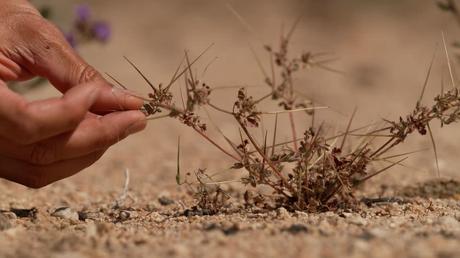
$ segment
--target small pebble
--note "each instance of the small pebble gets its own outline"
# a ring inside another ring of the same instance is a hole
[[[382,228],[378,228],[378,227],[376,228],[372,228],[366,231],[368,234],[372,236],[372,238],[384,238],[388,236],[388,231]]]
[[[309,230],[305,225],[301,224],[293,224],[289,227],[282,230],[289,233],[296,235],[302,233],[308,233],[309,231]]]
[[[212,215],[216,213],[212,211],[207,209],[199,209],[195,207],[191,209],[186,209],[183,213],[183,214],[185,217],[198,216],[203,216]]]
[[[354,215],[347,217],[347,221],[352,224],[358,225],[359,226],[366,226],[368,224],[367,220],[361,217],[360,215],[354,214]]]
[[[79,218],[79,220],[85,221],[86,220],[97,220],[101,218],[102,217],[100,212],[82,211],[83,212],[78,212]]]
[[[0,231],[2,231],[10,229],[12,226],[12,225],[9,218],[5,215],[2,213],[0,213]]]
[[[137,217],[137,212],[133,211],[131,211],[123,210],[122,212],[121,210],[118,216],[118,220],[121,221],[125,221],[129,219],[132,219]]]
[[[301,218],[308,218],[309,216],[309,214],[305,212],[299,211],[295,211],[295,213],[296,217]]]
[[[215,223],[211,223],[206,225],[205,225],[203,229],[206,231],[210,231],[219,230],[225,235],[228,236],[233,235],[239,232],[240,230],[240,226],[236,223],[225,223],[224,225],[220,225]]]
[[[79,216],[78,212],[75,211],[68,207],[59,207],[61,208],[57,208],[51,215],[51,216],[69,220],[73,221],[77,221],[79,220]]]
[[[12,212],[3,212],[3,215],[7,217],[8,219],[12,220],[16,220],[17,218],[16,214]]]
[[[276,210],[277,216],[278,218],[282,219],[286,219],[291,217],[288,211],[283,207],[280,208]]]
[[[10,211],[14,213],[17,217],[22,218],[30,218],[37,219],[38,209],[34,207],[34,208],[29,209],[25,209],[19,208],[20,209],[12,208]]]
[[[164,196],[162,196],[158,198],[158,201],[161,205],[166,206],[174,204],[174,200],[170,199],[171,198]]]
[[[151,212],[159,211],[158,210],[157,204],[156,204],[152,202],[152,203],[147,204],[145,207],[146,211]]]
[[[348,218],[353,216],[353,214],[352,213],[344,212],[340,214],[341,217]]]
[[[161,213],[156,212],[152,212],[149,214],[150,220],[150,221],[157,222],[155,223],[160,223],[165,221],[165,217],[160,214]]]

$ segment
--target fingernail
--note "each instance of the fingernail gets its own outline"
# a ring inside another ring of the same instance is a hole
[[[141,99],[137,97],[129,95],[126,99],[126,105],[129,107],[133,107],[134,109],[138,109],[142,107],[144,103],[145,102]]]
[[[113,87],[112,90],[117,97],[121,99],[123,99],[123,107],[124,109],[133,110],[139,109],[143,106],[144,102],[140,97],[135,96],[127,90],[121,89],[120,89]]]

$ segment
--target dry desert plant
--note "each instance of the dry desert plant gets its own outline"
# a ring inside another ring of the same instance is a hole
[[[312,117],[317,109],[326,108],[314,106],[311,101],[299,95],[293,79],[295,74],[305,69],[318,68],[335,71],[326,65],[332,60],[322,53],[304,52],[294,56],[289,55],[289,47],[290,39],[295,27],[294,25],[289,32],[281,37],[278,48],[263,46],[270,58],[271,75],[263,71],[265,84],[270,90],[269,94],[257,98],[249,95],[244,87],[238,89],[232,109],[228,110],[213,104],[211,96],[215,89],[198,78],[191,68],[208,49],[192,60],[187,52],[178,68],[168,83],[156,85],[149,80],[134,63],[126,59],[151,87],[151,93],[144,97],[134,94],[145,101],[143,112],[152,120],[168,117],[175,119],[189,127],[234,161],[228,166],[232,169],[245,171],[244,176],[237,181],[246,186],[244,197],[246,204],[273,208],[284,207],[290,210],[303,210],[314,212],[334,209],[355,203],[353,194],[358,185],[387,170],[402,163],[411,153],[392,155],[387,153],[406,140],[408,136],[414,133],[431,136],[436,156],[436,149],[431,131],[430,123],[436,120],[443,126],[460,120],[460,95],[452,77],[452,89],[445,91],[435,97],[431,107],[422,104],[422,100],[431,70],[431,63],[422,92],[412,112],[396,121],[384,120],[385,125],[377,129],[372,125],[353,129],[352,124],[356,109],[351,117],[345,131],[337,135],[326,135],[323,124],[312,126],[299,137],[296,133],[293,112],[300,112]],[[216,212],[224,205],[230,196],[220,187],[224,182],[215,181],[214,177],[201,168],[192,173],[196,178],[196,182],[191,182],[184,178],[180,168],[180,144],[177,159],[177,183],[187,185],[196,195],[199,209]],[[220,144],[209,136],[207,124],[203,122],[198,113],[199,108],[216,110],[223,115],[230,117],[239,127],[240,140],[236,143],[221,133],[228,146]],[[268,131],[262,140],[256,138],[250,128],[259,127],[264,115],[275,115],[275,122],[272,139],[268,139]],[[289,115],[292,134],[292,141],[278,143],[277,138],[278,116]],[[171,88],[181,77],[185,82],[185,95],[180,106],[176,104]],[[272,99],[282,110],[269,112],[260,110],[258,103]],[[344,146],[352,139],[359,143],[348,151]],[[382,160],[389,165],[381,169],[375,169],[373,165]],[[268,195],[257,191],[261,187],[270,188],[272,193]],[[124,85],[112,77],[120,86],[126,89]],[[378,144],[377,138],[386,140]]]

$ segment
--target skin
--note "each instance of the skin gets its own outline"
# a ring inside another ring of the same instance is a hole
[[[91,165],[99,159],[107,149],[129,135],[143,130],[146,125],[145,115],[138,110],[142,105],[142,101],[120,90],[115,89],[92,67],[76,54],[56,27],[40,16],[39,12],[26,0],[0,0],[0,173],[0,177],[33,188],[41,188],[51,183],[73,175]],[[6,82],[27,80],[37,76],[47,78],[53,86],[63,93],[63,97],[30,102],[12,91],[6,86]]]

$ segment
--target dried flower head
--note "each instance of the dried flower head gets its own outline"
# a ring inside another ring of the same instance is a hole
[[[237,100],[235,102],[233,107],[233,111],[234,115],[237,119],[239,121],[246,126],[249,125],[256,127],[260,126],[259,125],[260,119],[260,114],[257,110],[256,104],[252,97],[253,96],[248,96],[245,88],[241,88],[238,92],[237,96]]]

